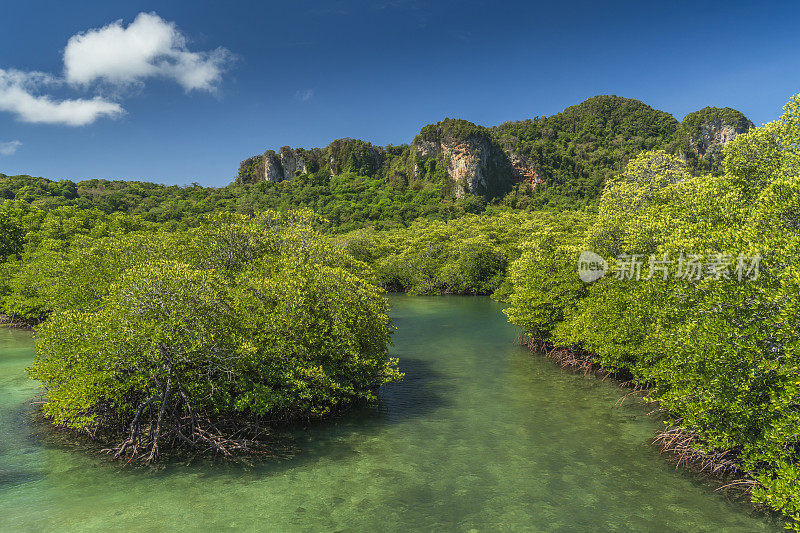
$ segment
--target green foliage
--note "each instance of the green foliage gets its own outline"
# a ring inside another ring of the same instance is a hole
[[[350,173],[368,176],[374,175],[381,165],[383,157],[383,151],[362,140],[345,138],[334,141],[327,147],[331,164],[330,170],[333,174]]]
[[[121,235],[135,231],[144,232],[154,231],[154,226],[137,218],[124,216],[118,213],[109,215],[94,209],[80,209],[73,207],[60,207],[46,212],[19,201],[7,201],[0,206],[0,212],[10,224],[19,229],[24,238],[15,243],[16,254],[7,256],[5,262],[0,264],[0,311],[8,315],[25,319],[41,319],[49,314],[57,300],[67,298],[79,291],[91,292],[92,288],[83,284],[75,284],[65,278],[65,273],[72,272],[79,276],[86,275],[97,266],[93,264],[75,265],[71,262],[77,254],[95,250],[97,242],[110,235]],[[112,255],[112,250],[102,251],[98,254]]]
[[[320,170],[307,175],[276,183],[261,181],[251,185],[234,184],[221,188],[163,186],[150,183],[96,180],[81,181],[77,185],[77,195],[73,197],[61,194],[62,189],[50,185],[63,183],[22,176],[0,178],[0,185],[8,199],[23,202],[44,212],[64,207],[99,210],[106,214],[119,213],[133,216],[147,223],[159,224],[168,229],[184,229],[199,226],[204,215],[221,211],[228,211],[251,215],[269,209],[288,211],[299,208],[311,208],[323,217],[327,226],[343,232],[370,225],[379,229],[406,225],[418,217],[432,217],[445,220],[464,213],[464,203],[474,212],[476,205],[444,196],[441,184],[418,180],[406,185],[399,172],[392,179],[345,173],[333,177],[328,170]],[[31,192],[28,183],[48,184]]]
[[[22,220],[24,213],[26,204],[22,203],[9,202],[0,203],[0,263],[7,261],[10,257],[14,257],[22,252],[25,234]]]
[[[424,126],[415,140],[415,142],[422,140],[430,142],[438,142],[443,140],[464,141],[472,139],[480,141],[491,141],[491,136],[490,131],[486,128],[462,119],[457,119],[447,118],[437,123]]]
[[[235,181],[238,184],[251,184],[257,182],[259,179],[259,167],[264,164],[264,156],[253,156],[243,161],[240,165],[239,171]]]
[[[610,96],[596,96],[555,115],[502,124],[493,129],[502,144],[533,161],[546,181],[528,194],[527,204],[539,208],[574,208],[594,204],[606,180],[621,172],[628,161],[640,152],[665,147],[674,140],[679,124],[670,114],[656,110],[637,100]]]
[[[553,225],[567,226],[580,223],[585,216],[579,213],[556,214],[548,212],[528,213],[498,211],[481,215],[465,215],[447,222],[430,220],[412,222],[410,227],[380,232],[360,230],[340,236],[339,242],[354,256],[373,265],[379,283],[389,291],[405,291],[416,294],[489,294],[501,289],[505,281],[507,265],[524,251],[519,246],[533,235]]]
[[[153,460],[164,446],[200,448],[227,454],[236,443],[237,420],[282,421],[322,417],[355,401],[374,401],[377,386],[401,377],[387,353],[390,329],[386,302],[376,287],[363,279],[369,269],[331,244],[313,228],[314,215],[300,212],[286,215],[266,213],[254,218],[220,214],[189,232],[114,235],[93,241],[92,246],[75,246],[58,261],[62,272],[51,278],[61,291],[73,284],[88,289],[50,299],[50,318],[36,329],[37,357],[30,372],[48,391],[43,411],[55,424],[81,429],[117,444],[117,453]]]
[[[551,330],[563,319],[565,314],[585,292],[585,287],[575,274],[581,241],[591,218],[579,213],[569,215],[561,215],[529,235],[530,240],[521,244],[522,254],[512,265],[509,274],[510,293],[507,298],[511,306],[506,311],[511,321],[521,327],[527,332],[543,340],[549,339]]]
[[[555,235],[532,243],[530,255],[524,254],[510,266],[511,294],[509,317],[532,334],[561,346],[576,346],[593,354],[596,363],[632,376],[671,415],[669,422],[699,436],[700,453],[731,451],[742,468],[759,483],[751,498],[782,513],[791,527],[800,527],[800,409],[800,258],[800,181],[797,171],[800,154],[800,94],[787,104],[781,120],[741,135],[725,148],[724,175],[691,175],[681,161],[663,152],[649,152],[632,161],[619,178],[606,181],[597,216],[576,248],[574,235]],[[728,277],[689,280],[658,275],[647,280],[647,256],[675,258],[682,253],[704,255],[719,253],[734,255]],[[608,258],[613,266],[619,253],[645,255],[641,281],[619,279],[611,274],[586,287],[576,280],[576,249],[594,250]],[[736,254],[761,257],[759,277],[740,280],[733,274]]]

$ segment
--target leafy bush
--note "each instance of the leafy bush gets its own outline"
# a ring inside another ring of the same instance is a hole
[[[491,294],[504,286],[508,264],[524,252],[520,246],[534,235],[551,227],[567,231],[575,225],[585,228],[586,215],[581,213],[516,213],[503,210],[494,210],[481,215],[466,215],[447,222],[431,220],[413,222],[410,227],[380,232],[360,230],[342,235],[338,240],[343,247],[358,258],[371,264],[379,282],[387,290],[409,292],[415,294]]]
[[[63,271],[57,283],[94,287],[93,291],[78,293],[75,298],[52,299],[50,318],[36,329],[37,357],[29,373],[46,387],[44,414],[56,424],[83,430],[112,445],[117,455],[152,461],[165,449],[184,448],[207,450],[226,455],[262,446],[263,429],[273,422],[321,417],[355,401],[373,401],[378,386],[401,377],[387,352],[390,330],[386,301],[376,287],[359,276],[368,269],[332,245],[311,226],[312,215],[301,213],[281,216],[267,213],[253,219],[223,215],[188,233],[113,236],[90,248],[73,248],[60,264],[84,267]],[[143,236],[153,247],[142,254]]]

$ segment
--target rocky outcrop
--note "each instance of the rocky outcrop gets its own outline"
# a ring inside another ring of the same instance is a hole
[[[276,182],[293,179],[297,172],[304,174],[308,174],[308,167],[304,158],[298,151],[286,146],[280,149],[278,153],[272,150],[267,150],[262,156],[254,156],[245,160],[240,163],[239,171],[236,181],[242,184],[250,184],[262,181]]]
[[[687,150],[690,156],[699,160],[701,168],[717,166],[723,157],[722,149],[728,143],[743,133],[754,127],[753,123],[740,112],[731,108],[707,107],[699,111],[687,115],[681,124]]]
[[[725,123],[720,120],[716,120],[702,124],[700,133],[695,137],[689,137],[689,143],[691,148],[696,153],[699,158],[707,157],[717,159],[722,158],[722,148],[729,142],[736,138],[737,135],[746,131],[738,128],[734,125]]]
[[[489,198],[501,195],[509,190],[514,179],[514,170],[508,155],[497,143],[486,129],[463,120],[447,119],[441,122],[424,127],[413,142],[413,153],[415,157],[414,173],[416,177],[421,177],[421,168],[430,169],[428,161],[433,160],[436,165],[443,165],[447,175],[453,183],[453,193],[455,197],[461,198],[468,194],[475,194]]]
[[[263,156],[263,169],[264,173],[263,177],[263,181],[276,182],[284,180],[284,171],[280,159],[275,152],[271,150],[267,150]]]
[[[532,160],[513,151],[507,151],[508,156],[514,173],[514,178],[516,182],[526,183],[531,190],[541,183],[545,181],[543,177]]]
[[[287,146],[281,148],[278,155],[283,173],[283,179],[290,179],[295,176],[297,172],[304,174],[309,173],[305,159],[296,151]]]
[[[482,194],[488,187],[487,166],[491,148],[488,142],[482,139],[469,139],[462,141],[451,139],[444,139],[437,142],[422,140],[414,145],[415,153],[419,160],[434,158],[446,164],[446,172],[454,183],[454,193],[457,198],[464,197],[467,193]],[[418,174],[419,164],[415,168],[415,174]]]

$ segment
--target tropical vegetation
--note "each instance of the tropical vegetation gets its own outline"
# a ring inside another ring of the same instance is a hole
[[[648,399],[658,402],[668,418],[661,441],[685,458],[693,458],[703,468],[735,475],[738,485],[752,490],[752,500],[782,513],[794,527],[800,526],[800,266],[800,177],[800,94],[787,103],[782,119],[739,136],[725,147],[723,173],[692,175],[683,161],[663,151],[645,152],[629,163],[623,173],[605,183],[596,217],[588,227],[575,227],[570,231],[550,231],[534,237],[510,268],[509,319],[546,345],[567,349],[647,390]],[[592,251],[609,260],[610,274],[588,285],[575,276],[581,251]]]
[[[227,455],[246,450],[268,451],[265,438],[274,424],[325,417],[356,402],[375,400],[378,386],[401,377],[387,350],[391,329],[382,290],[420,294],[489,294],[508,303],[507,314],[535,343],[620,376],[660,406],[666,421],[660,442],[702,468],[729,475],[758,503],[779,512],[796,528],[800,520],[800,226],[800,94],[788,103],[780,120],[755,129],[742,114],[731,109],[706,108],[679,121],[634,100],[599,96],[556,115],[489,128],[451,119],[423,128],[418,141],[473,140],[514,152],[535,164],[547,180],[533,188],[519,182],[506,193],[457,196],[440,160],[417,160],[410,145],[383,148],[349,138],[303,153],[309,172],[276,183],[255,180],[257,160],[246,160],[235,183],[221,188],[163,186],[141,182],[91,180],[75,182],[0,175],[0,312],[36,324],[38,358],[29,372],[45,386],[43,413],[58,425],[79,429],[106,443],[115,455],[149,461],[175,449],[211,450]],[[728,124],[743,131],[718,154],[700,150],[709,123]],[[608,274],[590,284],[578,278],[579,259],[588,250],[608,260]],[[509,170],[499,159],[497,172]]]
[[[269,452],[264,440],[273,424],[322,417],[356,402],[374,401],[378,386],[400,378],[395,361],[387,356],[390,329],[386,300],[371,280],[369,268],[331,244],[314,229],[315,216],[307,212],[278,213],[266,212],[256,217],[221,214],[186,232],[145,231],[109,234],[99,237],[78,236],[61,250],[48,247],[46,255],[33,258],[36,280],[27,287],[37,294],[37,312],[48,317],[36,330],[37,355],[29,374],[44,386],[43,415],[59,426],[77,429],[106,444],[116,457],[153,461],[165,452],[180,449],[231,456],[239,452]]]

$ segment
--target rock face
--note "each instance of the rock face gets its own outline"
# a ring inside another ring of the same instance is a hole
[[[739,129],[734,125],[725,123],[718,119],[713,121],[702,124],[700,134],[696,137],[690,138],[690,144],[700,158],[708,155],[712,157],[720,155],[722,148],[729,142],[736,138],[737,135],[744,132]]]
[[[531,190],[541,183],[545,181],[543,177],[532,160],[513,151],[507,151],[508,155],[514,174],[515,181],[526,183]]]
[[[306,163],[303,157],[289,147],[287,146],[281,148],[278,155],[283,172],[283,179],[290,179],[295,176],[296,172],[300,172],[302,174],[308,174],[308,169]]]
[[[308,174],[308,167],[301,154],[286,145],[280,149],[278,153],[272,150],[267,150],[262,156],[254,156],[245,160],[240,163],[239,171],[236,181],[242,184],[250,184],[262,181],[276,182],[293,179],[297,172],[304,174]]]
[[[236,182],[240,184],[251,184],[263,181],[278,182],[292,179],[296,176],[326,171],[335,176],[350,172],[358,175],[381,176],[387,179],[401,175],[404,183],[413,180],[447,182],[449,191],[458,199],[472,193],[489,199],[506,194],[515,183],[526,182],[531,189],[543,181],[533,161],[526,157],[502,148],[487,129],[465,121],[448,119],[439,123],[425,126],[411,145],[380,147],[361,140],[346,138],[334,140],[325,148],[308,150],[283,147],[279,151],[267,150],[264,154],[251,157],[241,162]]]
[[[284,180],[284,171],[280,159],[274,151],[268,149],[263,156],[263,168],[264,172],[263,176],[263,180],[271,182],[276,182]]]
[[[436,140],[416,139],[413,146],[417,160],[436,159],[447,162],[446,169],[447,174],[454,183],[454,194],[458,199],[468,194],[491,196],[492,192],[505,190],[513,183],[525,182],[531,189],[544,180],[537,170],[533,161],[512,151],[502,149],[488,137],[472,136],[462,140],[448,136]],[[419,162],[414,167],[414,175],[419,175]]]
[[[420,177],[422,168],[430,169],[430,160],[435,161],[435,166],[444,164],[444,170],[453,184],[453,192],[456,198],[462,198],[468,194],[473,194],[489,198],[501,195],[510,189],[515,177],[515,172],[508,154],[499,146],[486,129],[463,120],[447,119],[441,122],[424,127],[415,139],[412,147],[415,158],[414,173],[416,177]]]
[[[488,187],[487,167],[490,151],[489,143],[481,139],[468,139],[461,141],[450,138],[437,141],[422,140],[414,145],[415,153],[419,160],[436,159],[447,163],[446,168],[447,175],[454,181],[454,193],[457,198],[463,198],[467,193],[482,194]],[[415,174],[418,174],[418,163],[415,169]]]
[[[700,168],[707,168],[717,165],[723,158],[722,148],[739,135],[754,127],[753,123],[740,112],[731,108],[707,107],[696,112],[688,114],[681,123],[681,127],[690,156],[698,159]]]

